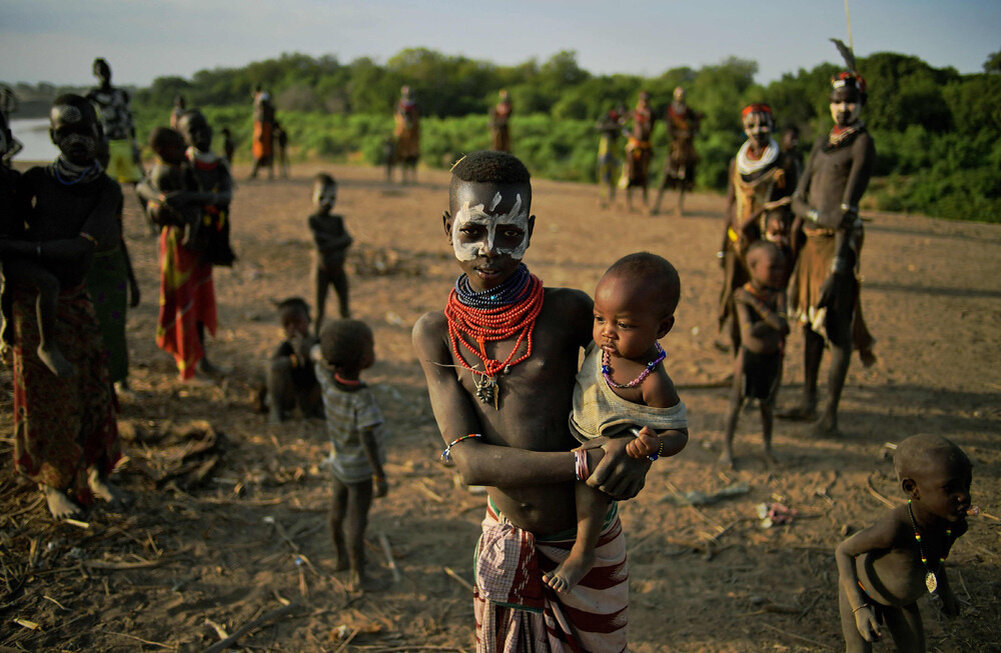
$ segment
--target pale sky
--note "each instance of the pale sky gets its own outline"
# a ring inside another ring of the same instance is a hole
[[[766,83],[786,73],[840,60],[829,36],[848,41],[844,0],[768,0],[754,4],[720,0],[467,0],[357,0],[350,2],[327,0],[0,0],[0,81],[91,85],[91,60],[102,55],[112,66],[115,83],[145,86],[158,76],[177,75],[188,78],[199,69],[238,66],[292,52],[335,55],[342,64],[366,55],[381,63],[405,47],[427,47],[449,55],[461,55],[505,65],[521,63],[533,57],[541,62],[560,50],[576,50],[579,66],[595,74],[626,72],[652,77],[674,67],[713,65],[732,55],[759,62],[758,82]],[[988,55],[1001,49],[1001,3],[996,0],[848,0],[856,55],[885,51],[916,55],[936,67],[952,66],[962,73],[979,72]]]

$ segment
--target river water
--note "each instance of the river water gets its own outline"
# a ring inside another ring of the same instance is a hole
[[[58,150],[51,141],[48,132],[50,119],[46,118],[14,119],[10,120],[10,127],[14,137],[22,143],[24,147],[14,158],[15,161],[28,162],[51,162],[59,154]]]

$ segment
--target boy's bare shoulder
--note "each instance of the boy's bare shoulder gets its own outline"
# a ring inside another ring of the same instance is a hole
[[[554,305],[559,308],[570,310],[580,310],[588,312],[592,311],[593,302],[587,293],[577,289],[558,287],[545,287],[544,304]]]
[[[443,311],[430,311],[421,316],[415,323],[412,330],[412,340],[415,347],[420,351],[428,351],[435,348],[436,343],[444,342],[444,337],[448,332],[448,323]]]
[[[913,531],[907,511],[906,504],[884,511],[873,524],[861,530],[842,542],[838,548],[853,556],[874,551],[882,551],[912,547],[914,542]]]

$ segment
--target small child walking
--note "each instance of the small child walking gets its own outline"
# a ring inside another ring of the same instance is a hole
[[[349,570],[349,590],[361,590],[367,581],[364,556],[364,536],[372,497],[385,497],[388,488],[383,466],[386,460],[382,414],[372,390],[360,379],[361,372],[375,364],[373,333],[366,324],[358,320],[340,319],[329,323],[322,329],[319,346],[313,348],[316,375],[320,383],[328,433],[331,439],[332,451],[329,460],[332,476],[333,495],[330,516],[333,541],[336,551],[338,570]]]
[[[739,327],[740,342],[735,361],[734,376],[728,415],[725,424],[724,448],[718,461],[725,467],[733,467],[733,440],[740,409],[746,399],[759,399],[765,459],[769,464],[774,462],[771,443],[775,403],[781,380],[785,340],[789,330],[786,314],[786,291],[787,269],[784,255],[777,245],[767,240],[758,240],[751,244],[745,255],[751,279],[734,292],[735,318]]]
[[[655,459],[677,455],[688,441],[686,408],[663,364],[666,354],[658,342],[674,326],[674,315],[680,296],[680,278],[674,266],[662,257],[644,252],[623,257],[608,269],[595,288],[593,342],[586,348],[586,357],[576,378],[573,399],[573,411],[569,418],[570,430],[581,443],[599,437],[636,437],[625,448],[630,457]],[[574,485],[578,528],[569,556],[543,579],[554,589],[561,592],[572,588],[586,575],[595,562],[595,549],[605,520],[615,516],[607,496],[583,482],[588,476],[586,451],[578,448],[575,452],[578,482]]]
[[[317,312],[316,329],[319,334],[324,317],[326,299],[329,287],[333,286],[338,298],[340,318],[350,317],[349,302],[349,287],[347,275],[344,266],[348,250],[354,240],[345,229],[343,216],[331,213],[337,199],[337,183],[331,175],[321,172],[314,178],[313,197],[314,213],[308,217],[308,225],[316,247],[314,259],[314,275]]]
[[[948,616],[958,615],[958,605],[949,583],[944,563],[953,545],[968,529],[966,517],[971,508],[972,465],[965,453],[949,439],[935,435],[914,435],[900,442],[894,454],[894,467],[907,502],[888,511],[874,524],[858,532],[840,544],[835,552],[839,576],[839,605],[843,635],[848,652],[868,652],[881,637],[880,624],[886,624],[897,650],[919,652],[927,650],[917,600],[927,593],[941,598],[943,611]]]

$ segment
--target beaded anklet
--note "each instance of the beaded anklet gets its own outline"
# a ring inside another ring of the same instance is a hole
[[[473,438],[482,438],[483,434],[473,433],[457,438],[448,444],[440,456],[443,463],[451,463],[452,461],[450,451],[452,447],[462,441]]]
[[[632,388],[641,384],[645,379],[666,357],[666,353],[658,342],[654,343],[658,355],[655,359],[647,363],[645,368],[638,377],[626,384],[620,384],[614,381],[611,375],[612,370],[609,364],[610,357],[607,351],[603,351],[602,358],[601,372],[605,380],[609,387],[620,389]]]

